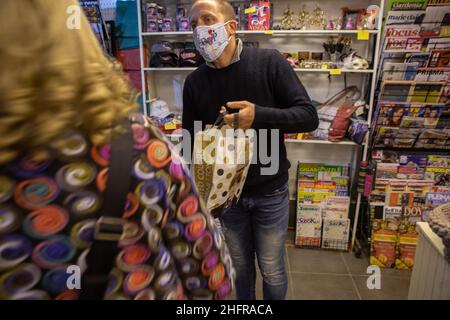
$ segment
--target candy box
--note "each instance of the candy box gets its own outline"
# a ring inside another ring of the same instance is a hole
[[[247,26],[248,30],[271,30],[271,8],[272,6],[270,1],[253,1],[244,11],[247,17]]]
[[[162,21],[162,25],[161,30],[164,32],[168,32],[173,31],[173,22],[172,18],[164,18]]]
[[[151,18],[147,20],[147,32],[155,32],[159,31],[159,23],[157,18]]]
[[[395,241],[389,241],[373,240],[371,247],[371,251],[370,262],[371,265],[376,265],[383,268],[390,268],[394,266],[396,258],[396,245]]]
[[[416,222],[403,221],[399,223],[398,230],[398,235],[396,249],[396,253],[395,268],[399,269],[403,269],[412,270],[414,264],[416,247],[418,238],[418,233],[416,229]]]
[[[371,247],[370,264],[385,268],[390,268],[395,265],[396,253],[396,246],[399,221],[392,220],[388,220],[374,219],[372,225],[372,238]]]
[[[190,23],[189,18],[179,18],[178,21],[178,31],[190,31]]]

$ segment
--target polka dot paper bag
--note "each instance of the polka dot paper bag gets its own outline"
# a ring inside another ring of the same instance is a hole
[[[198,188],[200,197],[204,200],[208,209],[212,211],[213,215],[218,216],[224,209],[237,202],[241,194],[247,175],[253,154],[253,130],[235,130],[226,125],[219,128],[213,127],[204,131],[197,133],[194,142],[194,164],[193,166],[194,178]]]

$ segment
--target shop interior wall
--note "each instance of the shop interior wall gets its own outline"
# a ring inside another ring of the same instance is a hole
[[[342,145],[291,143],[286,143],[288,154],[291,164],[289,186],[292,205],[290,226],[295,225],[296,178],[298,161],[307,162],[321,162],[346,165],[354,162],[356,146]],[[182,114],[182,100],[181,96],[184,80],[189,72],[183,71],[166,71],[162,72],[148,72],[149,86],[149,91],[152,98],[158,97],[168,102],[173,112]],[[324,35],[307,35],[303,36],[295,35],[285,36],[253,35],[239,35],[245,41],[258,41],[260,46],[264,48],[271,48],[286,52],[308,51],[313,52],[323,52],[322,44],[326,41],[328,36]],[[302,10],[302,6],[306,4],[306,10],[311,11],[315,9],[318,2],[328,17],[336,17],[341,14],[341,8],[346,7],[353,8],[365,8],[371,4],[380,4],[376,1],[350,1],[336,0],[330,1],[326,0],[314,1],[274,1],[274,25],[279,24],[283,13],[289,3],[296,16]],[[325,73],[315,73],[297,72],[311,99],[321,102],[338,92],[345,87],[343,75],[330,77]],[[356,36],[352,35],[353,47],[360,54],[372,60],[372,48],[366,51],[367,42],[356,41]],[[347,86],[355,85],[361,88],[362,83],[367,81],[368,75],[347,73],[346,78]],[[166,37],[146,37],[149,47],[153,41],[162,39],[170,41],[192,41],[192,37]],[[159,1],[168,5],[168,16],[174,16],[176,1]]]

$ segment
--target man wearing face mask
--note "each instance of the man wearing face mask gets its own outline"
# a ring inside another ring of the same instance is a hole
[[[196,48],[207,62],[188,76],[185,82],[183,97],[184,103],[183,128],[188,130],[192,141],[194,137],[194,121],[202,121],[203,126],[214,123],[224,106],[235,112],[225,116],[225,122],[234,128],[262,130],[267,128],[270,132],[266,136],[258,135],[258,151],[264,143],[269,155],[277,161],[278,169],[275,174],[264,174],[261,169],[271,165],[260,161],[251,165],[241,198],[238,203],[223,213],[220,219],[236,272],[236,292],[238,300],[255,300],[255,253],[263,279],[263,291],[264,299],[284,300],[287,289],[287,277],[284,261],[284,245],[287,233],[289,200],[288,181],[288,171],[290,164],[287,158],[282,134],[314,131],[318,125],[317,113],[308,95],[291,66],[277,50],[244,47],[242,41],[236,37],[237,23],[234,8],[225,0],[196,0],[193,5],[190,15]],[[278,151],[271,152],[273,142],[278,144]],[[280,130],[278,135],[271,135],[270,130]]]

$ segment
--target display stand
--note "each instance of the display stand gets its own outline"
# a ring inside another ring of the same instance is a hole
[[[414,265],[414,252],[417,240],[416,221],[427,221],[428,214],[438,205],[448,202],[450,187],[447,181],[450,174],[450,136],[449,132],[450,114],[449,100],[450,71],[448,60],[450,49],[448,20],[450,4],[442,1],[413,1],[409,2],[390,0],[387,5],[380,62],[378,71],[379,89],[371,125],[370,152],[369,156],[372,166],[372,189],[367,200],[369,210],[365,210],[366,224],[360,228],[363,242],[371,245],[371,262],[381,266],[412,270]],[[394,233],[390,239],[388,229]],[[416,213],[412,218],[411,212]]]

